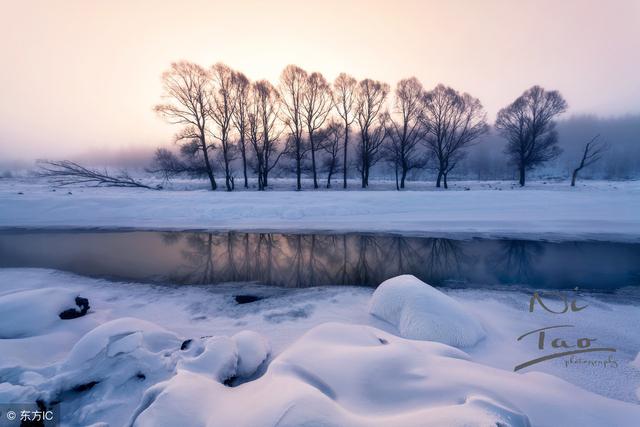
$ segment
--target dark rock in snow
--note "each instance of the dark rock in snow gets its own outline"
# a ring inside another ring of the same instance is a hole
[[[180,348],[180,350],[184,351],[189,349],[193,341],[192,339],[186,339],[182,344]]]
[[[87,391],[94,387],[94,386],[98,384],[98,382],[96,381],[91,381],[89,382],[84,384],[80,384],[73,387],[72,390],[74,392],[82,392]]]
[[[234,297],[235,301],[239,304],[244,304],[251,303],[260,300],[264,298],[258,296],[252,295],[235,295]]]
[[[90,307],[88,299],[79,296],[75,298],[75,302],[77,306],[80,310],[74,308],[68,309],[60,313],[59,317],[64,320],[68,320],[78,318],[84,316],[89,311]]]

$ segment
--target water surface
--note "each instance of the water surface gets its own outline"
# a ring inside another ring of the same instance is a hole
[[[226,282],[252,282],[287,287],[303,287],[325,285],[349,285],[376,286],[387,278],[402,274],[412,274],[433,285],[480,286],[519,284],[533,287],[562,288],[616,289],[620,287],[640,285],[640,244],[596,242],[550,242],[504,239],[481,239],[463,240],[372,234],[280,234],[276,233],[119,231],[111,232],[33,232],[5,231],[0,234],[0,267],[35,267],[59,269],[83,275],[141,282],[171,282],[183,284],[212,284]]]

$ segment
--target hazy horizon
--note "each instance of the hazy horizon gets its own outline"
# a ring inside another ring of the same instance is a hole
[[[369,77],[394,84],[401,78],[416,75],[428,89],[441,82],[480,98],[492,121],[497,111],[534,84],[561,91],[570,105],[565,117],[583,114],[612,116],[640,114],[640,1],[624,0],[605,2],[571,0],[557,4],[551,1],[485,1],[421,2],[331,1],[316,7],[299,5],[292,0],[263,4],[259,2],[183,2],[153,1],[97,3],[75,0],[58,3],[31,1],[4,4],[0,27],[2,97],[0,101],[0,159],[5,162],[23,161],[44,157],[64,157],[131,150],[145,152],[156,146],[169,144],[177,129],[163,122],[151,109],[161,98],[160,74],[174,61],[184,59],[208,66],[220,61],[246,73],[252,79],[266,78],[276,83],[281,70],[291,62],[311,71],[320,71],[331,81],[339,72],[347,72],[359,79]]]

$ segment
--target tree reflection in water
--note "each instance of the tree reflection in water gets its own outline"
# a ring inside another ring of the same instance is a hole
[[[563,242],[481,239],[464,240],[372,234],[296,234],[232,232],[228,233],[129,231],[123,232],[78,232],[8,233],[0,234],[0,265],[9,268],[44,268],[59,269],[83,275],[112,278],[116,280],[185,283],[259,282],[268,285],[295,287],[330,285],[355,285],[376,286],[390,277],[402,274],[412,274],[433,285],[446,285],[453,281],[470,286],[484,286],[498,284],[520,284],[537,288],[616,289],[629,286],[640,286],[640,244],[590,241]],[[52,247],[53,251],[34,251],[34,247]]]
[[[489,257],[488,261],[491,265],[491,269],[495,271],[501,283],[515,283],[524,284],[531,283],[536,279],[537,273],[534,269],[537,260],[544,254],[545,248],[541,243],[533,241],[513,240],[505,240],[499,242],[499,248],[496,253]]]
[[[183,233],[184,239],[178,233],[166,233],[163,237],[163,242],[168,245],[181,245],[180,253],[184,261],[172,278],[182,283],[254,282],[287,287],[301,287],[325,285],[360,285],[375,286],[388,278],[401,274],[413,274],[428,282],[436,284],[443,280],[458,277],[465,256],[460,242],[446,239],[423,239],[398,236],[380,236],[361,234],[327,235],[307,234],[244,233],[231,232],[227,233]]]

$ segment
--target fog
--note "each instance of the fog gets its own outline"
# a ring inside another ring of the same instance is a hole
[[[277,81],[280,72],[289,62],[323,74],[330,80],[344,70],[359,79],[368,77],[394,84],[401,79],[415,74],[428,89],[441,82],[479,98],[493,121],[497,112],[533,84],[560,90],[570,105],[569,114],[623,115],[640,113],[640,54],[640,3],[636,0],[576,0],[556,1],[466,0],[330,1],[302,6],[295,0],[224,2],[193,0],[181,2],[155,0],[95,2],[67,0],[62,3],[42,0],[26,0],[18,2],[3,2],[0,25],[0,163],[24,166],[37,158],[97,158],[110,162],[140,160],[157,145],[169,144],[176,129],[160,120],[151,109],[161,98],[160,74],[174,61],[184,59],[208,66],[220,61],[246,73],[250,78]]]
[[[530,177],[537,178],[566,179],[578,164],[585,144],[599,134],[598,140],[610,146],[599,162],[581,171],[580,177],[586,179],[640,179],[640,114],[623,116],[604,118],[591,115],[577,115],[558,121],[559,145],[563,151],[558,158],[532,172]],[[505,179],[516,179],[516,169],[510,164],[503,152],[506,141],[492,130],[489,134],[468,149],[466,157],[452,173],[453,179],[474,179],[482,180]],[[151,165],[156,147],[139,147],[134,146],[126,148],[94,150],[70,157],[70,159],[92,167],[125,168],[142,172]],[[0,173],[6,173],[13,170],[30,170],[34,168],[34,161],[0,161]],[[393,179],[393,173],[390,165],[380,162],[374,167],[373,174],[374,179]],[[411,171],[408,177],[413,180],[433,180],[435,164],[431,165],[424,169]],[[283,161],[282,166],[273,171],[275,176],[295,176]],[[175,151],[175,145],[167,143],[158,145]],[[354,165],[350,165],[351,174],[355,178],[357,173]],[[239,174],[240,165],[237,159],[235,166]],[[218,165],[218,173],[222,165]]]

